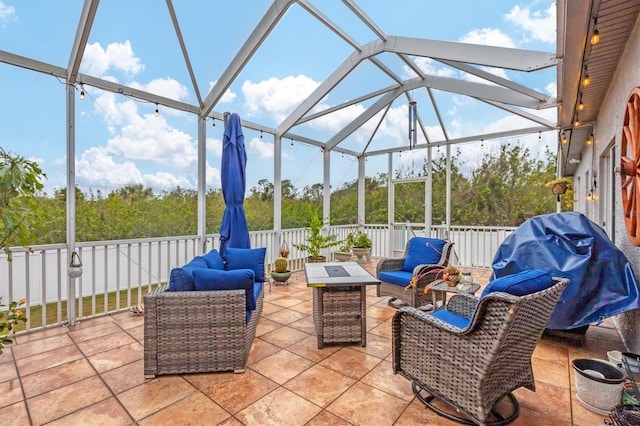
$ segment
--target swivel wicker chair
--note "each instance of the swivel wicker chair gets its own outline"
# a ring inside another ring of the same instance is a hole
[[[529,294],[531,286],[524,291],[515,291],[511,288],[504,288],[493,291],[485,289],[480,299],[464,294],[454,295],[446,307],[428,314],[412,307],[399,308],[392,320],[393,370],[412,381],[413,389],[419,400],[439,415],[464,424],[506,424],[516,419],[519,413],[518,403],[511,392],[521,387],[536,391],[531,362],[532,353],[543,332],[547,321],[568,283],[567,279],[552,278],[547,272],[547,287]],[[434,399],[441,400],[456,410],[451,412],[443,409],[441,404],[433,405]],[[512,413],[497,413],[510,407]],[[455,412],[461,413],[467,417],[459,417]],[[497,404],[504,399],[505,403]],[[500,410],[495,409],[499,404]]]

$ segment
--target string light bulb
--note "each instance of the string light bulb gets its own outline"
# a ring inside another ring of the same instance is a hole
[[[587,196],[587,200],[590,201],[594,200],[593,199],[593,195],[591,190],[590,190]]]
[[[541,131],[539,131],[538,140],[538,142],[541,142]]]
[[[294,144],[293,139],[291,139],[290,146],[292,150],[294,146]]]
[[[586,143],[587,145],[591,145],[593,140],[593,134],[591,134],[587,139]]]
[[[264,139],[263,138],[263,132],[261,129],[260,136],[260,140]]]
[[[84,100],[85,96],[85,93],[83,84],[81,84],[81,89],[79,97],[80,100]]]
[[[158,117],[159,115],[158,105],[156,102],[155,114],[154,112],[155,117]]]
[[[585,65],[584,71],[585,69],[585,75],[583,79],[582,84],[584,87],[588,86],[590,83],[590,78],[587,70],[587,66]]]
[[[481,141],[480,148],[483,149],[484,147],[484,143],[483,141],[485,140],[481,139]]]
[[[216,119],[212,118],[212,128],[216,128],[216,125],[215,120]]]
[[[573,125],[575,126],[573,127],[578,127],[580,125],[580,121],[577,113],[576,113]]]
[[[597,28],[597,18],[594,18],[594,29],[593,34],[591,38],[591,45],[596,45],[598,44],[600,40],[600,36],[599,32]]]
[[[583,111],[585,107],[585,106],[582,99],[582,92],[580,95],[580,100],[577,108],[579,112],[580,111]]]
[[[567,144],[567,138],[565,133],[563,130],[562,137],[562,144]]]

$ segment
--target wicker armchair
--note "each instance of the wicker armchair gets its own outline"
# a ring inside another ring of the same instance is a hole
[[[478,300],[473,296],[462,294],[452,297],[442,313],[463,318],[468,324],[457,327],[433,313],[426,313],[414,308],[406,307],[399,309],[394,316],[392,325],[393,365],[394,373],[402,375],[412,381],[414,393],[429,409],[446,418],[468,424],[506,424],[514,420],[519,414],[518,402],[511,392],[521,387],[536,391],[531,362],[532,353],[543,332],[547,321],[568,283],[567,279],[553,278],[551,287],[528,295],[518,296],[501,292],[489,293]],[[443,401],[468,417],[463,418],[432,404],[434,398]],[[505,416],[493,411],[500,401],[506,398],[512,404],[499,404],[502,412],[511,405],[513,412]]]
[[[172,292],[167,291],[168,285],[163,285],[145,296],[144,329],[144,373],[146,378],[152,378],[158,375],[223,371],[243,372],[255,336],[257,324],[263,309],[263,290],[256,300],[256,309],[252,311],[250,321],[246,321],[246,312],[245,290],[184,291]]]
[[[432,295],[424,292],[424,288],[439,277],[440,268],[434,268],[434,266],[448,266],[450,254],[453,247],[453,243],[443,240],[420,237],[414,237],[408,241],[402,258],[387,258],[380,260],[376,267],[376,277],[382,282],[377,288],[377,296],[391,296],[390,303],[397,299],[412,307],[417,307],[425,305],[433,301]],[[414,260],[409,266],[415,265],[418,251],[422,255],[426,255],[426,260],[420,262],[414,267],[407,268],[405,264],[408,258]],[[411,278],[420,276],[415,287],[406,289]],[[438,291],[435,296],[442,302],[442,294]],[[429,249],[425,254],[424,247]]]

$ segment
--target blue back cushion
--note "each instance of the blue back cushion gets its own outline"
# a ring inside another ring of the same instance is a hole
[[[437,239],[420,237],[414,237],[409,241],[407,253],[402,269],[403,271],[412,272],[415,267],[421,264],[436,264],[440,261],[444,247],[447,242],[441,239]]]
[[[172,269],[170,274],[169,291],[194,291],[195,287],[193,273],[194,268],[207,268],[207,264],[205,260],[202,256],[196,256],[187,264],[182,267]]]
[[[213,269],[224,270],[224,263],[222,257],[218,251],[213,249],[203,256],[208,268]]]
[[[247,249],[226,247],[225,252],[225,258],[226,264],[225,266],[227,270],[246,269],[253,269],[255,276],[255,281],[263,282],[267,279],[265,278],[264,265],[266,252],[266,248]]]
[[[227,290],[244,289],[246,300],[246,310],[254,310],[256,307],[256,301],[254,295],[254,274],[252,269],[241,269],[230,271],[202,268],[197,268],[193,270],[195,286],[196,290],[200,291],[215,290]]]
[[[466,329],[470,323],[470,319],[464,317],[452,312],[445,309],[441,309],[435,311],[430,314],[431,315],[458,328],[462,329]]]
[[[481,298],[492,292],[503,292],[518,296],[528,295],[548,288],[553,285],[552,277],[549,272],[538,269],[531,269],[494,279],[484,288]]]

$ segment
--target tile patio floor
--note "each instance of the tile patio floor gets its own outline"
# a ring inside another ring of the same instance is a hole
[[[143,318],[126,312],[84,321],[72,327],[58,327],[18,337],[16,343],[0,356],[0,415],[2,425],[56,424],[65,425],[197,425],[408,425],[446,425],[451,423],[427,410],[413,396],[409,382],[401,376],[393,376],[391,368],[391,319],[395,310],[387,306],[387,298],[377,298],[373,286],[367,290],[367,346],[330,346],[318,351],[311,316],[312,309],[311,290],[306,287],[303,272],[293,274],[288,286],[266,287],[264,309],[246,371],[242,374],[222,373],[168,376],[145,381],[143,374]],[[522,411],[513,425],[599,425],[604,417],[582,407],[576,400],[571,359],[585,357],[606,359],[607,350],[623,350],[623,345],[609,320],[598,326],[591,326],[581,347],[568,340],[544,337],[534,353],[533,362],[537,393],[522,388],[515,392]],[[489,270],[475,270],[474,279],[483,285],[488,279]],[[375,271],[375,261],[364,265],[371,271]]]

